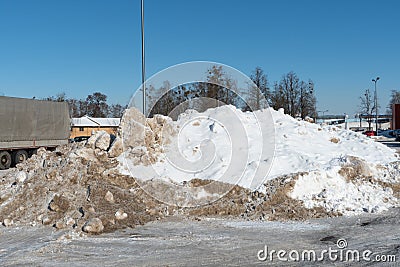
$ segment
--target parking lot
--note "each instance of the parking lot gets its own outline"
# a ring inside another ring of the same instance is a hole
[[[400,152],[400,142],[398,141],[392,140],[394,141],[378,141],[381,142],[383,144],[384,144],[389,147],[395,149],[399,152]]]

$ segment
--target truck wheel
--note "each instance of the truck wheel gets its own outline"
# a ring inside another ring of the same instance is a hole
[[[11,165],[12,160],[11,159],[11,155],[6,151],[0,151],[0,169],[5,170],[3,169],[8,169]]]
[[[28,153],[24,150],[18,150],[18,152],[17,150],[13,156],[14,163],[15,165],[23,162],[28,159]]]

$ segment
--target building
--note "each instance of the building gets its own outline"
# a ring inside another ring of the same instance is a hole
[[[89,137],[95,132],[100,130],[104,130],[110,134],[114,134],[115,135],[118,129],[120,122],[120,118],[93,118],[86,115],[80,118],[71,118],[71,129],[70,138],[81,137],[79,136]]]
[[[400,129],[400,104],[393,104],[392,109],[392,123],[391,127],[393,130],[398,129]]]

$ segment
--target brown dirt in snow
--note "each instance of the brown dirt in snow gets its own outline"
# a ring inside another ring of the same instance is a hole
[[[372,174],[366,162],[359,158],[354,157],[352,156],[348,156],[347,158],[348,162],[342,166],[338,173],[345,178],[347,182],[363,182],[367,181],[370,182],[372,178]]]
[[[270,194],[266,201],[261,202],[255,209],[255,214],[251,217],[257,216],[261,219],[276,220],[304,220],[312,218],[334,217],[342,215],[334,212],[327,212],[323,207],[317,207],[310,209],[305,208],[302,201],[289,197],[289,193],[293,190],[295,183],[300,175],[305,173],[298,173],[290,175],[286,175],[282,177],[268,181],[265,185],[267,189],[272,189]]]
[[[333,143],[339,143],[340,141],[340,139],[335,137],[334,137],[329,140]]]
[[[173,126],[171,118],[160,115],[156,115],[152,118],[145,118],[143,114],[136,109],[132,108],[126,110],[122,118],[118,134],[121,138],[126,156],[128,158],[135,164],[149,165],[153,164],[157,161],[159,156],[163,151],[163,145],[168,144],[170,141],[171,136],[175,135],[177,130]]]
[[[399,198],[400,198],[400,183],[390,183],[377,180],[375,180],[373,181],[377,183],[384,188],[389,188],[393,190],[393,193],[394,197]]]
[[[288,194],[292,191],[296,180],[300,174],[294,174],[281,177],[271,180],[264,184],[267,192],[266,194],[259,192],[246,189],[236,185],[229,193],[216,202],[206,206],[188,210],[189,215],[196,216],[226,216],[239,217],[252,220],[278,220],[282,221],[289,220],[304,220],[312,218],[333,217],[339,216],[342,214],[329,212],[321,207],[310,209],[305,208],[301,201],[290,198]]]
[[[224,196],[208,205],[204,205],[193,208],[186,208],[162,203],[149,195],[140,187],[134,178],[119,174],[115,168],[117,164],[116,160],[108,157],[106,151],[84,147],[84,144],[74,144],[58,148],[55,152],[41,151],[26,162],[18,165],[16,169],[6,174],[0,181],[0,202],[0,220],[11,219],[16,224],[40,224],[52,226],[58,229],[74,229],[80,231],[86,222],[100,219],[104,228],[103,232],[108,232],[123,228],[139,225],[168,216],[183,215],[190,218],[207,217],[238,217],[247,219],[280,220],[296,220],[328,216],[332,215],[317,209],[308,210],[304,208],[301,202],[290,198],[287,194],[292,189],[295,179],[289,176],[270,181],[266,184],[267,194],[257,193],[241,187],[213,181],[207,181],[196,179],[189,181],[183,188],[183,193],[188,189],[200,189],[212,194],[229,191]],[[163,188],[163,181],[148,181],[147,184],[159,188]],[[171,188],[165,187],[163,194],[170,194],[176,197],[177,191],[171,192]],[[18,177],[26,178],[19,181]],[[126,218],[120,215],[126,213]]]
[[[100,218],[103,223],[105,232],[126,227],[130,227],[160,218],[163,214],[157,209],[162,209],[163,205],[155,201],[139,188],[134,178],[121,175],[110,169],[118,165],[116,161],[103,156],[90,158],[73,157],[74,149],[69,145],[56,152],[45,152],[30,159],[25,163],[19,165],[17,170],[11,172],[0,180],[2,205],[0,209],[0,221],[9,218],[20,224],[41,224],[52,225],[58,228],[71,227],[79,229],[91,218]],[[22,182],[16,181],[15,177],[18,172],[28,173],[28,178]],[[128,214],[127,219],[117,220],[115,214],[119,209]],[[105,196],[108,191],[112,193],[114,200],[113,204],[107,201]],[[61,154],[65,157],[56,156]],[[95,153],[101,154],[99,150]]]
[[[388,182],[380,180],[379,177],[373,177],[371,172],[366,163],[361,159],[354,157],[348,157],[349,161],[339,170],[339,174],[346,178],[346,182],[351,182],[357,184],[365,183],[365,182],[373,184],[377,184],[383,188],[388,188],[392,189],[394,197],[400,198],[400,183],[395,181],[391,182]],[[377,169],[385,170],[386,168],[382,166],[377,166]],[[392,174],[391,176],[396,178],[396,174]],[[397,165],[399,163],[393,163],[393,165]],[[396,166],[394,169],[397,170]]]

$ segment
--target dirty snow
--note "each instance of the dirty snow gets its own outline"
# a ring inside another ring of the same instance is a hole
[[[380,212],[394,206],[399,206],[400,188],[400,162],[395,151],[363,135],[329,126],[324,126],[294,119],[280,111],[271,109],[253,112],[242,112],[231,106],[224,106],[202,113],[187,111],[176,121],[162,115],[147,119],[135,109],[125,111],[118,134],[113,143],[107,133],[99,132],[86,142],[70,144],[58,148],[53,152],[39,149],[38,153],[16,167],[0,174],[0,223],[5,226],[34,225],[48,225],[58,229],[68,229],[74,233],[97,234],[134,226],[170,216],[183,215],[193,219],[216,217],[242,218],[254,220],[297,220],[351,214]]]
[[[307,209],[322,205],[326,210],[348,214],[362,212],[378,212],[398,204],[391,189],[375,182],[358,184],[347,180],[340,172],[348,158],[355,158],[370,168],[368,173],[359,173],[358,175],[370,176],[379,181],[399,183],[399,176],[392,174],[382,175],[378,173],[388,169],[391,163],[398,161],[398,154],[393,150],[359,133],[332,126],[323,126],[295,119],[285,114],[283,110],[276,111],[271,109],[253,112],[243,112],[232,106],[224,106],[199,113],[191,110],[184,113],[176,121],[166,120],[170,127],[176,129],[175,134],[169,136],[172,141],[164,145],[156,163],[147,165],[131,161],[127,152],[119,157],[121,173],[130,174],[140,179],[149,180],[160,179],[179,184],[195,179],[214,180],[238,185],[249,189],[267,193],[264,184],[269,180],[286,175],[301,173],[292,192],[288,196],[303,201]],[[272,114],[273,122],[268,125],[259,123],[258,118]],[[264,169],[268,172],[257,172],[258,169]],[[269,151],[261,151],[265,148]]]

